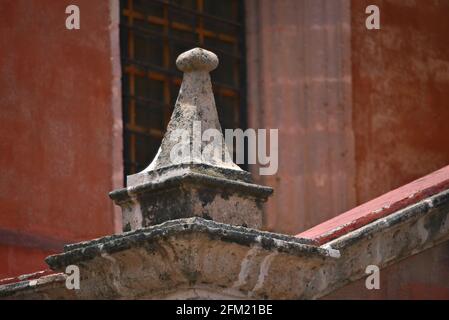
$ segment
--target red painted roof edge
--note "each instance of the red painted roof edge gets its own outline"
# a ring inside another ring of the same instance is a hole
[[[320,246],[321,245],[359,228],[376,220],[382,218],[431,196],[443,191],[449,189],[449,165],[441,169],[372,200],[350,210],[320,224],[295,236],[316,241]]]
[[[40,271],[29,274],[22,275],[15,277],[0,279],[0,286],[3,285],[20,282],[33,280],[38,279],[42,277],[58,273],[54,271],[49,269],[48,269]]]

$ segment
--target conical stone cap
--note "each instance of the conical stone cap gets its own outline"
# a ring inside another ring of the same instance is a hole
[[[134,186],[154,178],[154,173],[159,170],[165,171],[184,168],[207,168],[208,174],[226,172],[236,179],[248,181],[249,175],[233,162],[225,143],[219,121],[209,73],[218,66],[218,58],[213,52],[200,48],[195,48],[180,55],[176,61],[177,68],[184,72],[182,83],[172,116],[158,152],[151,164],[141,172],[134,175],[128,176],[127,185]],[[202,141],[203,134],[212,130],[219,134],[206,141]]]

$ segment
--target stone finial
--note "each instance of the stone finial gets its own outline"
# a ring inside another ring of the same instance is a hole
[[[250,174],[237,166],[233,161],[226,147],[219,122],[209,72],[218,67],[218,58],[214,53],[200,48],[195,48],[180,55],[176,61],[178,68],[184,72],[182,83],[175,107],[157,155],[148,167],[142,171],[127,177],[127,188],[113,191],[109,196],[122,207],[124,232],[174,219],[198,216],[229,224],[260,228],[262,224],[262,204],[272,192],[271,188],[253,184]],[[212,140],[203,141],[203,135],[213,132]]]
[[[200,48],[195,48],[180,55],[177,59],[176,63],[179,69],[184,72],[183,80],[171,119],[157,155],[149,166],[138,174],[128,176],[127,186],[137,185],[148,180],[148,172],[175,165],[193,163],[237,170],[241,174],[245,175],[243,171],[233,162],[224,142],[215,104],[209,72],[218,66],[218,58],[214,53]],[[214,143],[208,143],[200,140],[205,131],[213,128],[220,135],[214,138]],[[172,150],[190,150],[183,155],[178,156],[175,163],[172,158]],[[205,153],[201,152],[208,144],[209,152]],[[185,134],[181,137],[175,135],[182,130]],[[202,143],[196,146],[197,142]]]

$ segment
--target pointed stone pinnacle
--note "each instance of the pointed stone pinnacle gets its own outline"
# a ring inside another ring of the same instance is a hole
[[[234,163],[224,141],[215,103],[209,72],[218,66],[218,58],[214,53],[200,48],[196,48],[181,54],[176,61],[177,66],[184,74],[180,90],[173,113],[162,141],[158,153],[150,165],[140,173],[128,177],[128,185],[135,185],[146,181],[145,176],[156,170],[175,166],[192,164],[210,166],[210,170],[230,169],[238,171],[237,175],[246,176],[248,175]],[[210,129],[217,133],[213,138],[213,143],[202,141],[204,132]],[[179,155],[175,164],[173,160],[173,153],[177,150],[187,150],[184,155]],[[202,152],[207,147],[208,153]],[[186,134],[178,134],[182,131]]]
[[[253,184],[250,173],[242,170],[234,163],[225,143],[218,117],[209,72],[218,67],[218,58],[214,53],[200,48],[195,48],[180,55],[176,62],[178,68],[184,72],[183,79],[174,110],[157,155],[149,166],[140,172],[127,177],[127,188],[111,191],[110,196],[122,209],[123,230],[128,231],[161,223],[168,220],[190,217],[201,217],[224,223],[258,228],[262,227],[262,205],[272,193],[272,188]]]

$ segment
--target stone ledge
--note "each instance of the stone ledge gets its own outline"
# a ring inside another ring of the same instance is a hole
[[[307,256],[314,255],[325,257],[332,255],[328,250],[315,246],[313,241],[285,235],[273,233],[242,227],[234,226],[194,217],[196,218],[190,218],[173,220],[161,224],[129,232],[119,235],[108,236],[93,240],[65,246],[64,253],[50,256],[45,260],[52,270],[62,270],[65,266],[83,261],[89,260],[104,253],[110,254],[136,247],[144,246],[147,243],[157,239],[163,239],[174,235],[181,234],[202,233],[208,235],[211,239],[235,243],[240,245],[249,246],[256,244],[267,250],[275,250],[299,256]]]
[[[188,172],[180,175],[169,177],[163,180],[158,180],[153,182],[149,182],[133,187],[124,188],[110,192],[109,194],[111,199],[112,199],[118,204],[128,201],[134,196],[150,191],[154,192],[155,191],[164,190],[177,187],[184,184],[204,186],[210,186],[217,187],[221,189],[227,189],[238,194],[249,197],[253,196],[256,197],[266,198],[273,193],[273,188],[262,186],[237,180],[232,180],[221,177],[215,177],[204,174],[192,172]]]
[[[149,182],[161,181],[171,176],[174,176],[185,173],[197,173],[219,178],[226,178],[230,180],[238,180],[249,183],[252,183],[252,177],[250,173],[246,171],[214,166],[204,163],[184,163],[180,164],[163,167],[148,171],[144,171],[128,176],[128,184],[132,186],[137,186],[137,185]]]

